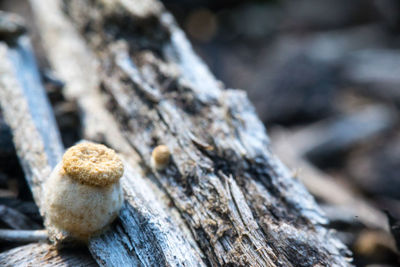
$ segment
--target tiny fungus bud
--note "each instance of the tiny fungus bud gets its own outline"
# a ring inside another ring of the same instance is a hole
[[[110,149],[103,145],[86,142],[74,146],[68,149],[65,153],[61,162],[57,165],[44,185],[44,201],[43,205],[45,213],[46,225],[50,228],[54,228],[66,232],[72,237],[82,241],[87,241],[92,235],[100,232],[116,218],[123,203],[123,195],[121,186],[119,180],[123,174],[124,170],[123,163],[114,150]]]
[[[152,156],[151,163],[154,168],[158,170],[161,170],[167,166],[165,165],[168,165],[170,158],[170,152],[169,148],[165,145],[160,145],[156,147],[155,147],[152,153]]]

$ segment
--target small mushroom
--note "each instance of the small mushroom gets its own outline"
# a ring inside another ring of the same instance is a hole
[[[46,226],[49,230],[50,237],[54,242],[58,237],[52,237],[53,228],[75,239],[86,242],[93,235],[101,232],[116,218],[123,203],[123,195],[121,186],[119,181],[124,171],[123,163],[114,150],[107,148],[106,146],[89,142],[85,142],[74,146],[68,149],[63,156],[62,161],[57,165],[44,185],[43,191],[44,195],[44,201],[43,206],[45,214],[45,222]]]
[[[170,152],[169,148],[165,145],[160,145],[156,147],[155,147],[152,153],[151,163],[152,167],[156,169],[157,170],[161,170],[165,168],[168,164],[170,160]]]

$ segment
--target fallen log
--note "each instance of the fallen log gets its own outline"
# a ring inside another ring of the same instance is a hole
[[[63,148],[55,121],[43,88],[38,79],[21,79],[16,73],[23,72],[27,67],[20,58],[33,53],[28,46],[26,37],[22,37],[17,48],[9,48],[4,44],[0,46],[0,57],[3,63],[0,72],[3,76],[0,82],[1,90],[1,106],[6,120],[9,124],[14,135],[13,139],[28,182],[30,185],[36,202],[40,209],[42,197],[41,186],[48,176],[51,170],[61,158]],[[169,218],[163,211],[163,207],[158,206],[151,191],[142,180],[141,175],[132,171],[126,171],[124,179],[132,182],[123,182],[128,204],[121,214],[119,222],[115,226],[115,232],[111,232],[119,238],[115,240],[116,244],[111,247],[118,252],[114,258],[110,257],[110,239],[95,238],[90,245],[93,256],[103,264],[107,264],[111,266],[124,266],[129,265],[138,266],[143,261],[149,266],[174,265],[181,263],[190,266],[201,266],[201,259],[198,254],[173,226]],[[132,252],[126,249],[126,245],[132,246],[131,242],[136,243],[135,251],[136,257],[132,257]],[[38,75],[37,68],[33,61],[28,75]],[[34,104],[40,105],[36,110]],[[122,258],[123,252],[127,254]],[[125,248],[119,250],[119,246]],[[23,261],[18,264],[23,265]]]
[[[347,266],[349,253],[346,248],[325,225],[327,221],[312,197],[271,152],[268,138],[245,94],[237,90],[225,90],[194,53],[184,35],[158,1],[143,1],[141,5],[130,5],[125,1],[65,1],[63,13],[60,1],[30,0],[38,20],[47,56],[57,76],[64,80],[68,97],[76,99],[82,111],[85,137],[103,142],[120,152],[126,160],[126,172],[122,180],[126,201],[118,219],[106,233],[90,240],[89,250],[98,265],[105,266],[218,266],[222,265],[245,266]],[[26,107],[22,120],[30,127],[12,127],[17,151],[22,161],[31,159],[33,153],[45,158],[55,152],[44,149],[53,142],[39,131],[40,120],[53,113],[39,114]],[[25,172],[35,196],[36,203],[40,206],[40,187],[54,163],[47,161],[27,161]],[[166,144],[172,152],[172,161],[165,170],[157,171],[151,167],[150,153],[157,144]],[[11,112],[18,112],[9,102],[1,101],[8,123],[13,123]],[[19,95],[6,98],[29,103],[31,96],[17,89]],[[27,145],[32,139],[32,134],[36,134],[39,146],[35,150],[27,149]],[[62,145],[57,145],[57,155],[51,159],[56,162],[62,150]],[[28,174],[37,169],[35,176]],[[14,73],[7,74],[17,80]]]

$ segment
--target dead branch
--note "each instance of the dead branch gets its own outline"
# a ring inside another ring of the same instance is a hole
[[[48,239],[47,231],[45,230],[16,230],[0,229],[0,240],[3,240],[13,242],[23,242],[21,243],[32,242],[44,241]]]

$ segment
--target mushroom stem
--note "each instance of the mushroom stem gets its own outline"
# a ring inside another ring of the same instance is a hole
[[[45,224],[49,234],[49,238],[54,244],[66,241],[71,238],[77,241],[87,242],[92,236],[101,233],[117,217],[123,202],[123,194],[121,185],[119,181],[123,174],[124,168],[121,160],[115,151],[103,145],[89,142],[85,142],[76,145],[68,149],[65,153],[62,160],[54,169],[44,185],[43,191],[44,195],[44,201],[43,205],[45,214]]]

